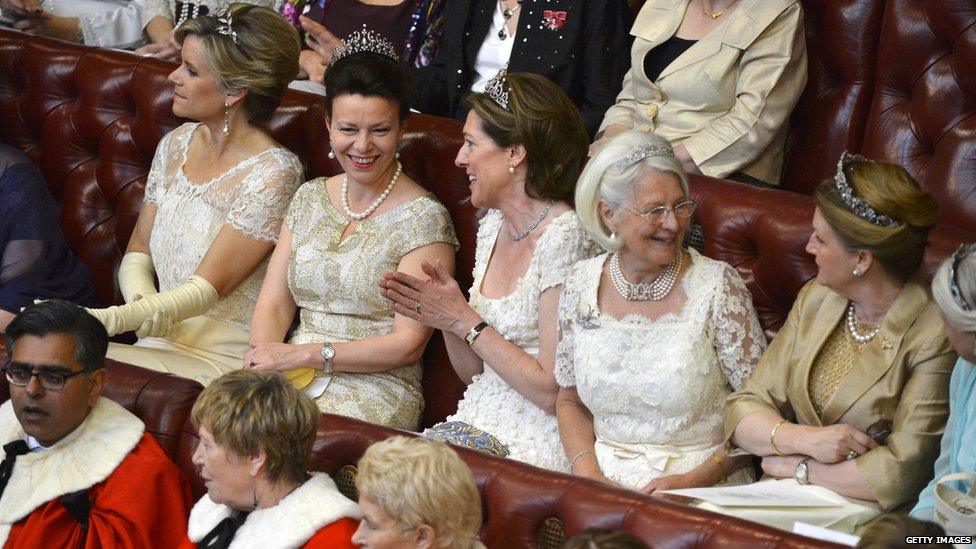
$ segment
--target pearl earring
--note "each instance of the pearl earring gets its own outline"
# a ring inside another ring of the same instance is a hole
[[[335,157],[334,151],[330,150],[327,155],[329,159],[334,159]]]
[[[400,152],[398,151],[396,151],[394,157],[395,155],[395,159],[400,159]]]
[[[863,273],[859,267],[854,267],[852,271],[852,275],[856,278],[860,278],[863,274]]]
[[[508,171],[510,174],[514,174],[515,170],[515,169],[514,165],[511,165],[508,167]]]
[[[610,235],[610,239],[612,240],[614,240],[618,237],[617,236],[615,232],[616,231],[612,231]]]

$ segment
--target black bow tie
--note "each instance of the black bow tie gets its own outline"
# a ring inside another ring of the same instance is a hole
[[[1,497],[12,475],[15,463],[18,456],[24,455],[30,453],[30,449],[25,440],[16,440],[2,446],[6,456],[0,463],[0,497]]]
[[[227,549],[234,538],[237,530],[245,521],[248,515],[247,513],[234,511],[229,517],[222,520],[206,535],[196,544],[197,548],[202,549]]]

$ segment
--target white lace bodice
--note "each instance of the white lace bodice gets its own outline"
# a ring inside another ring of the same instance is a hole
[[[157,149],[148,178],[144,201],[158,207],[150,239],[150,246],[160,290],[165,291],[180,285],[195,271],[222,227],[227,225],[252,238],[274,244],[290,199],[303,180],[302,166],[294,154],[283,148],[270,149],[244,160],[229,171],[206,183],[193,183],[186,178],[183,168],[192,134],[200,124],[187,123],[164,136]],[[213,319],[231,323],[249,332],[250,319],[267,266],[267,259],[231,292],[218,300],[205,315]]]
[[[556,378],[561,387],[576,387],[582,400],[592,414],[597,436],[621,443],[667,445],[714,444],[721,442],[724,401],[751,374],[765,347],[765,339],[752,304],[751,296],[737,272],[727,264],[691,252],[693,263],[680,281],[687,300],[679,314],[668,314],[654,321],[635,314],[618,320],[600,311],[597,296],[604,264],[609,253],[580,263],[566,281],[559,307],[559,339],[556,358]]]
[[[480,294],[480,287],[504,218],[499,210],[489,210],[479,225],[472,287],[470,291],[470,304],[495,330],[532,356],[538,355],[538,311],[540,295],[546,290],[561,284],[575,262],[593,254],[593,245],[580,226],[574,211],[565,212],[552,221],[537,241],[535,251],[528,268],[511,295],[498,299],[489,299]],[[485,364],[483,373],[475,377],[459,404],[458,411],[449,421],[464,421],[492,434],[508,447],[511,458],[553,470],[568,471],[568,464],[561,445],[555,416],[546,413],[505,382],[489,365]]]

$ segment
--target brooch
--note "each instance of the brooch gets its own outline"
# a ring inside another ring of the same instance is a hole
[[[592,306],[580,304],[577,309],[576,322],[584,329],[595,329],[600,327],[599,314]]]
[[[559,30],[564,26],[567,16],[567,11],[561,11],[545,10],[543,13],[543,19],[544,27],[549,30]]]

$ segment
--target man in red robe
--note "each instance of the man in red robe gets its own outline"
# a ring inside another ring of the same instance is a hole
[[[103,366],[108,339],[103,325],[77,305],[55,299],[28,307],[7,326],[7,362],[3,372],[10,385],[11,399],[0,407],[0,442],[3,446],[0,468],[0,546],[7,548],[66,547],[99,548],[103,547],[164,548],[179,546],[186,529],[191,496],[186,479],[137,418],[113,401],[99,397],[108,375]]]

